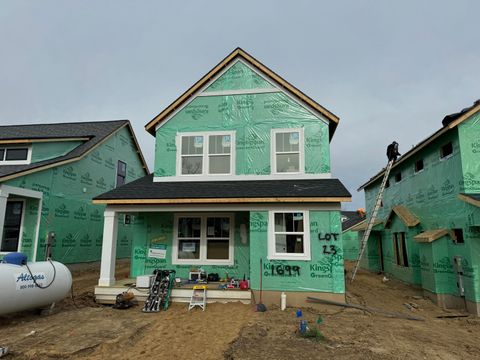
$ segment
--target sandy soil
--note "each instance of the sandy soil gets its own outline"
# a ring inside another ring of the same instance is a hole
[[[285,312],[271,306],[266,313],[257,313],[249,306],[238,303],[222,304],[209,304],[205,312],[196,309],[188,313],[186,304],[173,304],[167,311],[154,314],[143,314],[138,306],[127,310],[115,310],[110,307],[98,305],[93,300],[93,287],[99,277],[96,264],[82,269],[73,269],[75,296],[75,304],[71,299],[67,299],[58,305],[57,313],[48,316],[27,312],[0,317],[0,345],[10,347],[11,353],[5,359],[49,359],[53,358],[74,359],[135,359],[140,358],[165,359],[289,359],[324,358],[359,359],[480,359],[480,320],[472,316],[452,319],[438,319],[438,315],[447,314],[422,296],[419,291],[396,281],[382,282],[382,276],[361,271],[352,285],[348,285],[349,302],[422,317],[426,321],[414,321],[387,317],[358,310],[316,305],[303,309],[304,316],[312,325],[320,314],[323,321],[319,328],[325,339],[321,340],[301,338],[296,332],[298,322],[295,316],[296,309],[288,308]],[[117,275],[126,276],[128,272],[127,262],[121,262],[117,269]],[[413,302],[419,306],[418,310],[412,311],[404,307],[404,302]]]

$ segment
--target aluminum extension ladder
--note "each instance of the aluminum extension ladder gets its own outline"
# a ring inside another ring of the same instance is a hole
[[[363,235],[361,243],[361,247],[359,253],[359,255],[352,274],[351,282],[353,282],[357,272],[361,260],[364,252],[372,229],[382,202],[382,199],[386,184],[387,180],[388,180],[389,174],[395,160],[390,160],[387,165],[383,179],[378,193],[373,211],[371,217],[369,218],[367,227]]]
[[[204,311],[205,311],[206,303],[206,293],[207,287],[204,285],[194,285],[193,290],[191,298],[188,309],[189,311],[196,306],[199,306]]]

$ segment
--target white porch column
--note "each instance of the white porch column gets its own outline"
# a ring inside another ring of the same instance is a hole
[[[115,281],[116,250],[117,241],[118,213],[107,208],[104,212],[104,225],[102,249],[100,276],[98,284],[100,286],[110,286],[114,285]]]
[[[1,191],[1,185],[0,187],[0,244],[2,243],[3,237],[4,224],[6,212],[7,201],[8,197],[8,193],[4,192]]]

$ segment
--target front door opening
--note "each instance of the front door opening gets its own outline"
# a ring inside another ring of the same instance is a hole
[[[20,239],[23,208],[23,201],[8,201],[7,203],[5,217],[3,232],[3,236],[2,241],[0,247],[0,252],[14,252],[18,251],[18,247]]]

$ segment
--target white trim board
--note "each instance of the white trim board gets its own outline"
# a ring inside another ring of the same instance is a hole
[[[238,60],[234,61],[228,66],[223,69],[214,77],[199,89],[196,92],[196,93],[187,100],[180,106],[177,108],[163,120],[155,126],[155,131],[156,131],[163,126],[172,118],[176,115],[187,106],[207,88],[227,71],[234,65],[238,62],[240,62],[246,66],[269,83],[275,85],[279,90],[275,92],[280,92],[284,94],[300,106],[301,106],[329,126],[329,121],[325,119],[325,117],[306,103],[302,103],[296,99],[297,98],[293,95],[282,86],[272,79],[267,78],[266,76],[241,59],[236,59]],[[206,95],[201,96],[206,96],[210,93],[205,93]]]
[[[13,197],[8,199],[7,200],[7,204],[8,206],[8,202],[21,202],[22,204],[22,210],[19,233],[16,252],[19,252],[21,248],[22,244],[24,228],[25,215],[26,209],[26,199],[22,198]],[[12,251],[0,251],[0,255],[5,255],[11,252]],[[0,241],[0,248],[3,241],[3,235]],[[0,231],[4,232],[3,231],[3,227]]]
[[[218,212],[241,211],[258,211],[281,210],[285,209],[285,204],[268,203],[270,204],[225,204],[223,205],[207,204],[163,205],[107,205],[105,211],[124,213],[151,212]],[[296,205],[289,205],[288,210],[303,211],[307,210],[312,211],[341,211],[341,202],[337,203],[313,204],[304,203]]]
[[[252,181],[283,180],[309,180],[331,179],[331,173],[315,174],[281,173],[277,174],[259,175],[230,175],[190,176],[186,175],[182,176],[167,176],[163,177],[153,176],[153,182],[181,182],[186,181],[190,182],[201,181]]]
[[[256,89],[252,89],[230,90],[225,90],[206,92],[199,93],[197,96],[201,97],[216,96],[220,96],[243,95],[253,94],[266,93],[270,93],[281,92],[281,89],[277,88],[254,88]]]

